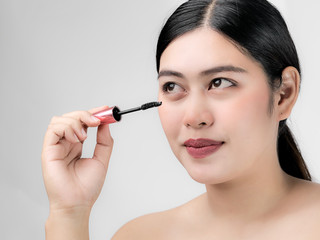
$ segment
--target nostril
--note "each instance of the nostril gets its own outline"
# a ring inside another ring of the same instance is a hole
[[[196,124],[188,123],[185,125],[188,127],[192,127],[199,128],[209,125],[205,122],[201,122],[197,124],[195,123]]]

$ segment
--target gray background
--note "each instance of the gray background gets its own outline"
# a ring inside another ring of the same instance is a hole
[[[162,25],[171,12],[183,1],[173,0],[100,1],[58,0],[53,1],[33,0],[0,0],[0,94],[1,114],[0,123],[1,129],[0,158],[1,162],[0,175],[1,198],[0,207],[0,231],[1,239],[44,239],[44,223],[48,214],[48,203],[42,179],[40,158],[43,136],[52,116],[76,110],[84,110],[103,105],[117,105],[123,109],[136,106],[157,99],[157,86],[155,62],[156,40]],[[90,229],[91,239],[109,239],[119,227],[131,219],[150,212],[159,211],[174,207],[191,199],[204,191],[204,187],[191,179],[172,154],[161,128],[156,109],[141,113],[125,116],[120,123],[112,125],[111,129],[115,144],[109,170],[104,188],[92,211]],[[320,101],[319,65],[320,47],[319,13],[320,3],[315,0],[273,0],[287,21],[299,53],[303,71],[303,80],[301,94],[290,120],[290,124],[299,142],[307,163],[315,180],[320,179],[318,155],[320,111],[318,105]],[[84,150],[84,155],[92,156],[96,131],[91,129]]]

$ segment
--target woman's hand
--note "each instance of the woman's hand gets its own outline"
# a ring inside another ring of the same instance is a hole
[[[113,140],[110,134],[108,125],[100,125],[100,120],[92,116],[92,113],[108,108],[106,106],[88,111],[82,111],[72,112],[59,117],[53,117],[45,135],[42,153],[42,167],[44,180],[50,204],[50,216],[52,212],[70,211],[73,212],[90,211],[93,205],[100,193],[104,182],[113,145]],[[83,143],[87,136],[87,127],[98,127],[97,136],[97,143],[92,158],[81,158],[82,148]]]

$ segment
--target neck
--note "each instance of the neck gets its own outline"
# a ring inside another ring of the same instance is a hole
[[[241,221],[248,220],[248,221],[264,217],[279,205],[279,204],[288,193],[292,184],[290,184],[290,178],[287,174],[283,172],[277,160],[272,162],[274,163],[268,166],[260,167],[261,171],[255,171],[250,174],[246,174],[246,177],[240,177],[231,181],[213,185],[206,185],[207,191],[207,200],[210,211],[215,217],[224,218],[240,219]]]

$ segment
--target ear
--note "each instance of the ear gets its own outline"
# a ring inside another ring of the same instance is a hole
[[[293,107],[297,99],[299,93],[300,83],[300,75],[297,69],[291,66],[289,66],[284,69],[282,73],[282,83],[279,89],[276,94],[276,102],[277,106],[276,107],[278,110],[278,117],[279,121],[287,119],[290,115]]]

